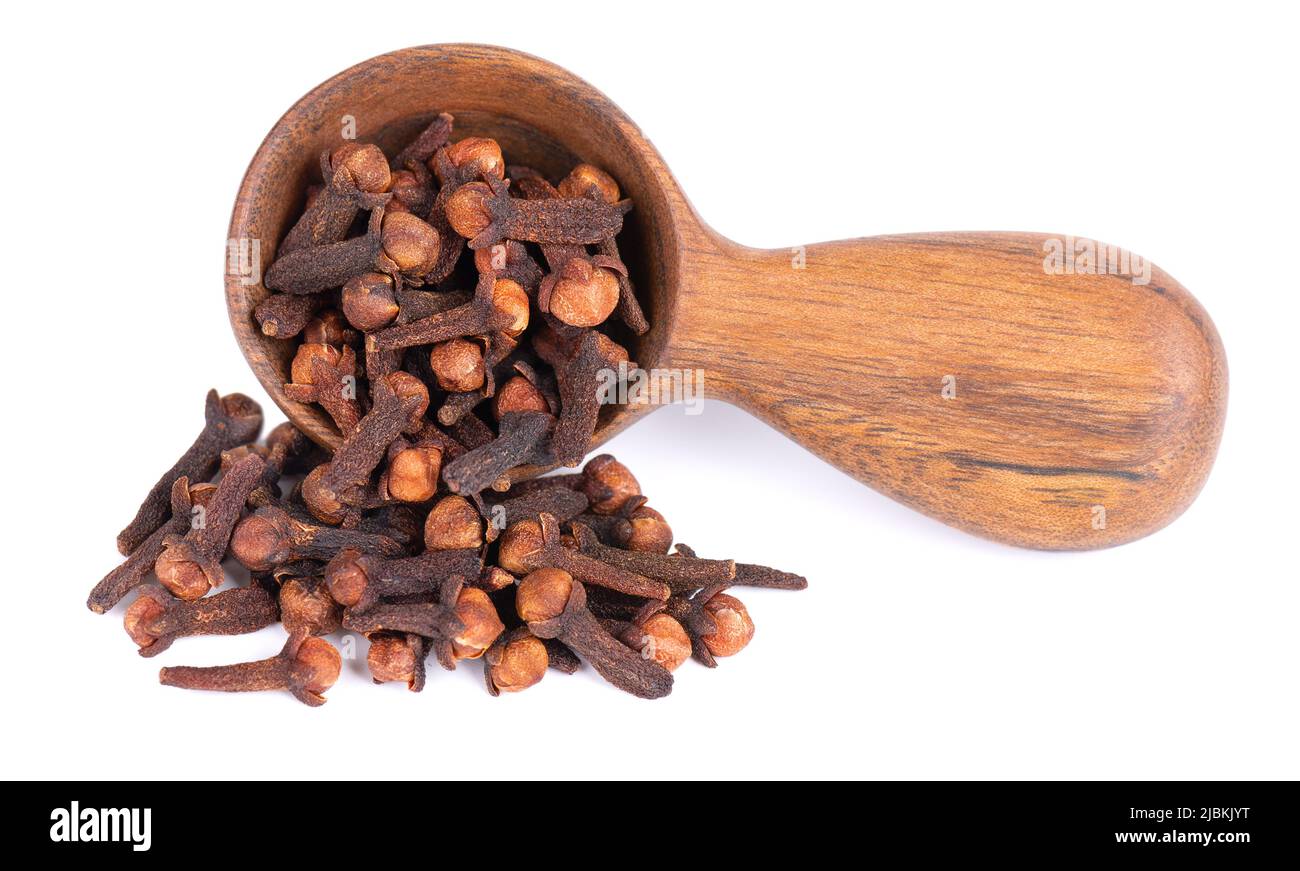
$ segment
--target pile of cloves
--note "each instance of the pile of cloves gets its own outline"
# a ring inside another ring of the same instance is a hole
[[[312,508],[311,487],[339,465],[341,451],[331,459],[288,422],[257,443],[263,417],[257,403],[239,394],[220,397],[213,390],[206,400],[206,424],[189,450],[159,480],[117,543],[128,559],[92,589],[87,605],[102,614],[135,592],[123,618],[126,631],[142,656],[156,656],[184,636],[244,634],[281,622],[289,638],[277,654],[261,661],[214,667],[168,667],[160,672],[161,683],[184,688],[229,691],[286,689],[306,704],[319,705],[341,671],[341,653],[322,637],[345,629],[369,638],[368,665],[375,682],[403,681],[415,692],[424,688],[427,657],[452,670],[460,660],[481,659],[489,693],[521,691],[539,682],[548,668],[571,674],[585,661],[606,681],[637,696],[654,699],[670,693],[674,670],[691,656],[709,667],[744,648],[755,630],[743,603],[725,591],[737,586],[803,589],[805,578],[759,566],[701,557],[678,543],[663,515],[648,506],[635,477],[611,455],[595,456],[579,471],[519,482],[505,492],[456,493],[436,477],[421,500],[388,499],[324,519]],[[226,586],[225,560],[235,560],[250,573],[246,586]],[[436,447],[453,458],[470,456],[468,448],[445,433]]]
[[[247,396],[208,394],[205,426],[188,451],[159,479],[117,544],[126,561],[94,587],[87,606],[102,614],[139,587],[123,621],[141,656],[156,656],[185,635],[250,633],[279,621],[290,636],[279,653],[263,661],[208,668],[163,668],[160,681],[177,687],[230,691],[287,689],[306,704],[319,705],[341,670],[340,652],[322,637],[343,630],[367,635],[373,680],[423,689],[428,656],[449,670],[463,659],[482,659],[489,693],[520,691],[538,682],[549,667],[572,674],[584,660],[610,683],[638,696],[657,699],[671,691],[673,670],[691,656],[708,666],[746,646],[754,629],[744,605],[725,591],[736,585],[802,589],[804,578],[758,566],[700,557],[680,543],[627,469],[608,455],[593,458],[578,472],[514,482],[511,472],[521,465],[578,467],[589,448],[610,377],[629,377],[636,364],[602,327],[617,313],[615,329],[639,336],[650,330],[615,242],[631,206],[608,173],[583,163],[554,184],[534,169],[507,165],[498,142],[473,136],[452,142],[452,117],[442,113],[391,161],[376,145],[350,142],[320,156],[323,183],[307,192],[305,211],[284,237],[263,282],[272,293],[254,309],[263,334],[297,344],[285,393],[291,401],[318,404],[339,429],[342,444],[329,456],[288,423],[258,442],[262,409]],[[251,573],[248,586],[222,589],[228,557]]]

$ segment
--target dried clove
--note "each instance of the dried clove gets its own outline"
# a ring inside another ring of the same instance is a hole
[[[516,601],[517,612],[532,633],[540,638],[557,638],[589,663],[605,679],[620,689],[642,698],[653,699],[667,695],[672,689],[673,676],[659,664],[641,656],[611,636],[587,609],[585,588],[566,571],[556,568],[541,568],[530,573],[519,584]]]
[[[554,418],[546,412],[515,412],[503,416],[500,422],[498,437],[486,444],[467,453],[444,467],[443,479],[454,494],[480,493],[489,487],[508,470],[538,455],[538,450],[554,425]]]
[[[296,560],[327,560],[344,549],[366,554],[393,557],[402,553],[402,546],[392,538],[386,535],[311,523],[296,517],[279,505],[264,505],[238,523],[230,540],[230,553],[244,566],[254,572],[265,572]]]
[[[664,606],[664,612],[678,621],[691,638],[693,658],[710,668],[716,667],[716,657],[724,657],[736,654],[748,644],[754,633],[754,626],[746,608],[738,599],[723,592],[727,587],[726,582],[709,586],[690,595],[674,595]]]
[[[437,115],[424,130],[393,159],[392,166],[398,168],[405,167],[412,162],[424,164],[449,141],[453,127],[453,116],[444,112]]]
[[[356,329],[365,332],[371,332],[389,326],[399,315],[399,307],[394,287],[394,279],[389,275],[379,272],[365,272],[350,278],[343,287],[341,295],[342,310],[349,324]],[[305,298],[287,295],[291,299]]]
[[[346,345],[340,351],[330,344],[305,343],[300,346],[291,366],[292,382],[284,384],[285,395],[296,402],[320,404],[334,421],[340,432],[346,437],[357,427],[361,416],[361,409],[356,396],[357,362],[354,350]]]
[[[526,574],[541,568],[559,568],[586,584],[592,584],[630,595],[659,600],[668,600],[672,589],[665,583],[645,577],[630,570],[569,549],[562,545],[558,526],[553,516],[543,513],[537,521],[525,520],[516,523],[507,528],[499,544],[498,561],[503,568],[515,574]]]
[[[325,703],[324,693],[337,681],[341,670],[341,657],[337,650],[325,640],[310,636],[291,636],[279,654],[265,660],[231,665],[207,667],[173,667],[160,669],[159,678],[163,685],[181,688],[227,692],[242,692],[287,689],[300,701],[310,706],[318,706]]]
[[[172,486],[178,478],[185,477],[194,482],[206,481],[217,468],[222,452],[256,439],[262,425],[262,408],[249,397],[235,393],[220,398],[215,390],[208,393],[205,406],[205,426],[191,446],[152,488],[131,523],[119,533],[117,541],[118,551],[127,557],[168,519]]]
[[[425,638],[448,640],[454,637],[464,629],[453,609],[437,602],[412,602],[408,603],[379,603],[360,610],[352,608],[345,609],[343,619],[344,628],[367,635],[382,631],[393,631],[418,635]]]
[[[154,656],[169,648],[176,638],[194,635],[230,635],[250,633],[275,623],[281,618],[276,599],[259,585],[228,590],[193,601],[177,599],[158,587],[146,587],[126,611],[124,623],[127,633],[137,645],[142,656]]]
[[[597,243],[598,254],[608,262],[615,264],[612,268],[619,285],[618,313],[623,322],[637,335],[643,335],[649,331],[650,325],[636,296],[627,269],[623,265],[616,238],[611,236]],[[585,197],[608,203],[617,202],[621,195],[616,181],[602,170],[589,164],[580,164],[559,184],[559,193],[567,197]]]
[[[431,345],[451,339],[482,335],[511,326],[517,322],[518,314],[515,308],[513,288],[507,286],[498,294],[496,287],[498,282],[494,273],[488,272],[480,276],[472,299],[460,306],[433,314],[427,317],[394,326],[369,334],[366,341],[367,350],[394,350],[421,345]]]
[[[351,142],[321,156],[321,170],[327,184],[309,204],[304,213],[279,246],[280,255],[327,244],[342,242],[358,211],[382,206],[388,199],[384,194],[392,183],[387,160],[376,146]]]
[[[280,255],[266,272],[263,283],[268,289],[292,294],[313,294],[335,287],[340,287],[350,278],[375,266],[384,250],[382,234],[384,210],[381,205],[371,212],[367,232],[364,236],[294,250]]]
[[[632,620],[623,625],[614,620],[615,629],[612,633],[623,643],[643,656],[656,662],[668,671],[673,672],[692,656],[692,640],[678,621],[662,611],[663,603],[651,603],[653,610],[641,612]]]
[[[504,181],[488,176],[483,181],[471,182],[460,187],[446,202],[447,218],[453,229],[467,240],[470,248],[476,250],[510,239],[521,242],[583,244],[596,243],[621,231],[624,217],[633,204],[626,200],[612,205],[587,199],[524,200],[510,197]]]
[[[736,567],[734,560],[719,560],[625,550],[601,544],[593,532],[576,521],[572,526],[580,553],[609,565],[665,583],[674,593],[689,592],[720,582],[734,582]]]
[[[184,537],[172,536],[167,538],[154,566],[155,573],[161,583],[176,597],[187,600],[200,598],[225,579],[220,563],[229,543],[231,535],[249,496],[262,482],[267,463],[254,453],[237,462],[222,478],[203,513],[196,517],[191,529]]]
[[[522,691],[540,682],[550,664],[550,657],[546,643],[532,634],[527,628],[520,627],[496,640],[483,657],[485,682],[488,692],[495,697],[503,692],[510,693]]]
[[[424,528],[424,541],[427,551],[443,551],[479,548],[484,542],[484,528],[482,516],[476,507],[460,495],[450,495],[442,498],[434,505],[427,516]]]
[[[482,559],[476,549],[447,550],[427,553],[419,556],[394,559],[384,559],[349,548],[340,551],[326,566],[324,578],[332,598],[341,605],[363,611],[380,598],[406,596],[436,592],[449,577],[477,577],[482,569]]]
[[[281,620],[289,635],[308,635],[319,636],[333,633],[341,629],[342,608],[331,596],[322,577],[309,576],[289,578],[280,584],[278,599]]]
[[[374,683],[379,684],[387,682],[404,682],[412,692],[422,692],[426,679],[425,659],[428,645],[427,640],[418,635],[388,631],[378,631],[369,636],[370,646],[367,656],[367,663]]]
[[[562,485],[556,485],[543,489],[534,489],[530,492],[508,499],[488,503],[490,520],[502,530],[521,520],[538,520],[542,513],[550,514],[560,523],[565,523],[581,515],[587,509],[588,501],[584,494]]]
[[[187,478],[182,476],[175,481],[171,489],[171,517],[133,550],[125,562],[105,576],[92,590],[87,601],[88,608],[95,613],[104,613],[112,608],[133,589],[147,580],[168,538],[182,534],[189,528],[192,521],[191,511],[195,503],[193,495],[194,491]]]

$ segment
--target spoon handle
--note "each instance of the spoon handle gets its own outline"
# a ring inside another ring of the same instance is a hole
[[[743,248],[708,231],[682,270],[677,315],[668,341],[667,366],[703,369],[705,393],[745,408],[823,458],[884,494],[955,527],[1009,544],[1046,549],[1089,549],[1128,542],[1157,530],[1180,514],[1197,495],[1213,463],[1226,411],[1227,373],[1225,355],[1212,321],[1193,297],[1168,275],[1138,258],[1111,258],[1103,245],[1090,268],[1076,240],[1035,234],[951,233],[868,238],[771,251]],[[1107,274],[1111,262],[1125,274]]]

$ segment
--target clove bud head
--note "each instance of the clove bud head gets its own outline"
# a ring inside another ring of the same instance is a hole
[[[460,495],[448,495],[437,502],[427,516],[424,529],[425,550],[434,551],[476,548],[483,545],[483,523],[482,518],[473,504]]]
[[[546,399],[533,383],[520,374],[511,378],[497,390],[492,407],[495,418],[499,421],[507,414],[521,412],[550,412],[550,407]]]
[[[157,641],[157,636],[147,630],[148,625],[164,614],[166,609],[162,603],[152,595],[142,594],[131,603],[124,615],[124,628],[130,638],[141,649],[149,647]]]
[[[456,169],[465,169],[474,163],[476,173],[485,176],[491,175],[499,179],[505,179],[505,163],[501,147],[494,139],[479,137],[466,137],[446,147],[446,156]],[[445,184],[446,179],[439,179]]]
[[[341,625],[341,612],[339,606],[328,592],[327,588],[318,582],[312,583],[300,578],[293,578],[282,584],[279,591],[279,607],[284,628],[292,635],[325,635],[337,631]]]
[[[583,163],[578,165],[571,170],[568,176],[559,183],[558,190],[561,196],[568,198],[581,198],[587,196],[589,191],[594,189],[602,200],[610,205],[620,201],[621,195],[617,182],[605,171],[590,164]]]
[[[419,430],[423,417],[428,408],[430,399],[428,387],[417,377],[405,371],[400,370],[386,375],[384,379],[385,383],[395,394],[399,402],[403,404],[411,397],[419,397],[419,401],[412,410],[408,431]]]
[[[630,516],[631,535],[624,546],[627,550],[661,554],[667,554],[673,543],[673,531],[662,515],[654,509],[643,506],[634,511]]]
[[[387,191],[391,184],[391,175],[388,159],[376,145],[349,142],[334,150],[331,155],[330,162],[332,169],[345,171],[357,189],[369,193],[382,193]]]
[[[289,670],[290,685],[312,696],[321,697],[337,680],[341,671],[341,655],[329,642],[317,637],[308,637],[302,641],[294,655]]]
[[[345,519],[346,509],[338,495],[324,484],[323,480],[330,469],[329,463],[323,463],[311,471],[302,481],[301,490],[302,498],[313,517],[324,523],[337,525]]]
[[[442,450],[435,446],[414,446],[396,452],[389,462],[386,479],[387,493],[391,498],[408,503],[421,503],[433,498],[437,490],[442,458]]]
[[[706,616],[714,622],[716,629],[713,633],[703,635],[701,639],[710,652],[716,657],[726,657],[740,652],[751,641],[755,630],[754,625],[746,608],[740,600],[724,593],[717,593],[703,606]]]
[[[441,389],[453,392],[467,392],[477,390],[485,384],[486,370],[481,344],[465,338],[456,338],[435,344],[429,352],[430,366]]]
[[[458,659],[475,659],[481,657],[506,628],[499,618],[494,604],[485,591],[472,587],[465,587],[460,591],[455,608],[455,615],[465,628],[452,639],[453,654]]]
[[[492,196],[491,190],[485,182],[471,182],[459,187],[447,200],[445,210],[447,221],[457,234],[470,240],[487,229],[493,221],[485,201]]]
[[[336,602],[346,607],[354,606],[360,601],[365,592],[370,580],[365,559],[357,549],[348,548],[339,552],[327,565],[325,571],[325,580],[331,596]]]
[[[337,368],[340,364],[341,354],[339,350],[330,344],[318,343],[303,343],[298,349],[291,364],[291,383],[302,385],[311,385],[315,383],[313,373],[314,361],[318,359],[323,361],[329,369]]]
[[[523,575],[528,573],[527,558],[544,547],[544,536],[540,522],[536,520],[522,520],[508,526],[500,538],[498,545],[498,563],[505,570],[515,575]]]
[[[529,324],[530,306],[530,299],[524,288],[513,279],[501,278],[495,281],[493,288],[493,306],[504,324],[499,330],[513,338],[522,334]]]
[[[365,332],[371,332],[389,326],[396,318],[399,312],[394,291],[393,277],[377,272],[366,272],[349,279],[342,289],[341,302],[344,316],[355,329]]]
[[[575,581],[567,571],[554,568],[540,568],[530,573],[520,582],[516,595],[516,607],[519,617],[527,623],[545,622],[557,618],[563,613],[572,593]]]
[[[550,313],[564,323],[577,327],[594,327],[604,322],[616,308],[619,300],[620,288],[617,274],[611,270],[594,264],[586,258],[574,257],[564,264],[551,290],[547,306]]]
[[[492,687],[498,692],[519,692],[540,682],[544,676],[549,664],[547,648],[541,640],[531,634],[523,633],[515,636],[505,643],[491,648],[486,656],[489,666],[488,677]]]
[[[231,554],[250,571],[261,572],[269,571],[284,561],[284,553],[291,544],[289,533],[268,516],[255,513],[242,519],[235,527],[230,544]]]
[[[311,344],[321,344],[338,346],[351,344],[357,341],[358,335],[341,312],[336,309],[328,309],[321,312],[307,323],[302,331],[303,342]]]
[[[611,455],[603,454],[592,459],[584,467],[584,492],[590,501],[592,511],[601,514],[613,514],[618,512],[629,498],[641,495],[641,489],[637,480],[628,469]]]
[[[391,632],[378,632],[371,635],[367,662],[373,681],[378,684],[388,682],[405,682],[409,688],[414,688],[420,664],[419,655],[405,635]]]
[[[638,625],[634,624],[622,634],[622,640],[634,649],[639,650],[644,658],[652,659],[671,673],[692,656],[692,646],[689,636],[678,620],[667,614],[657,612]]]
[[[182,550],[169,547],[160,554],[155,564],[155,574],[162,585],[177,598],[187,601],[197,600],[207,594],[214,584],[200,565],[184,555]]]
[[[384,215],[381,233],[381,242],[384,253],[403,274],[412,277],[423,277],[433,269],[437,262],[440,249],[439,234],[433,226],[408,212],[391,212]]]

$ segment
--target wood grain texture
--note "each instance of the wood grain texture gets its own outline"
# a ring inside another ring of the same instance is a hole
[[[489,46],[443,45],[408,49],[372,59],[338,75],[303,98],[276,124],[249,166],[232,214],[230,238],[258,240],[265,267],[298,211],[321,150],[339,145],[340,118],[356,117],[359,137],[395,152],[440,110],[455,114],[457,135],[496,136],[510,159],[558,177],[581,160],[611,171],[636,206],[619,241],[653,328],[638,340],[619,334],[642,366],[702,368],[709,396],[737,403],[873,488],[947,523],[996,540],[1039,548],[1093,548],[1126,542],[1158,529],[1182,512],[1200,490],[1214,458],[1226,408],[1227,378],[1223,349],[1209,317],[1183,288],[1157,268],[1145,287],[1115,275],[1047,275],[1041,236],[1028,234],[942,234],[866,239],[807,247],[805,269],[792,269],[790,251],[757,252],[723,239],[699,219],[655,149],[630,119],[590,85],[552,64],[518,52]],[[266,289],[227,274],[226,294],[232,325],[249,363],[272,398],[312,439],[333,448],[339,436],[319,408],[290,402],[282,393],[294,344],[262,336],[251,314]],[[598,445],[652,409],[647,406],[605,407],[594,443]],[[942,397],[943,376],[955,378],[956,397]],[[1105,528],[1097,528],[1095,505],[1105,508]]]
[[[1012,544],[1051,549],[1101,547],[1133,540],[1164,526],[1190,504],[1206,478],[1218,444],[1226,407],[1227,375],[1222,345],[1204,309],[1168,275],[1156,268],[1145,286],[1120,275],[1048,275],[1042,235],[978,233],[884,237],[807,247],[805,269],[792,268],[792,252],[746,250],[706,231],[693,238],[679,294],[679,317],[670,344],[671,365],[705,368],[707,392],[742,406],[845,471],[892,497],[948,524]]]

